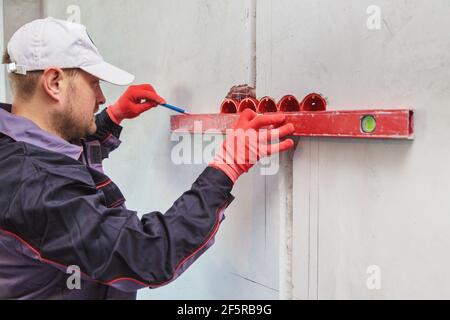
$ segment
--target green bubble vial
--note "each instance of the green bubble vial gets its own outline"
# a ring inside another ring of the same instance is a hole
[[[361,124],[361,128],[363,133],[369,133],[367,134],[373,133],[375,132],[377,125],[377,123],[375,117],[372,115],[368,115],[363,117],[362,116]]]

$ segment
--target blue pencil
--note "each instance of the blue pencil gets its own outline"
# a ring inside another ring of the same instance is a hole
[[[177,112],[180,113],[185,114],[189,114],[189,112],[181,108],[168,104],[161,104],[161,106],[162,106]]]

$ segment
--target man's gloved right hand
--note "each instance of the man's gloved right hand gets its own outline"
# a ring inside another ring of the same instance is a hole
[[[240,176],[250,170],[260,159],[273,154],[286,151],[294,147],[294,141],[290,139],[277,143],[271,144],[271,141],[281,139],[293,134],[295,130],[293,123],[284,124],[286,118],[284,114],[263,115],[259,115],[247,108],[241,115],[235,127],[225,140],[221,149],[213,161],[209,166],[222,170],[235,183]],[[269,127],[269,129],[263,129]]]
[[[158,95],[152,86],[148,84],[141,84],[143,85],[130,86],[114,105],[108,107],[107,111],[112,121],[119,125],[125,119],[133,119],[137,117],[141,114],[161,104],[165,104],[167,102]]]

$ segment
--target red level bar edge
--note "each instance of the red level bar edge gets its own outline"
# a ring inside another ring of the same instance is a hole
[[[366,110],[344,111],[302,112],[294,112],[284,113],[287,118],[287,122],[293,123],[296,129],[293,136],[310,137],[353,138],[372,139],[406,139],[410,140],[414,139],[414,111],[407,109],[398,109],[396,110]],[[239,117],[239,114],[203,114],[201,115],[177,115],[171,117],[171,128],[172,132],[185,133],[225,133],[227,129],[232,129]],[[373,116],[376,120],[376,130],[372,133],[366,133],[362,131],[361,120],[367,116]]]

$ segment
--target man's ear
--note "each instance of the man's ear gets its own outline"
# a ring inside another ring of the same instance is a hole
[[[41,78],[41,83],[44,90],[50,98],[56,101],[61,101],[61,95],[64,89],[64,85],[63,81],[65,76],[63,71],[61,68],[53,67],[45,69]]]

